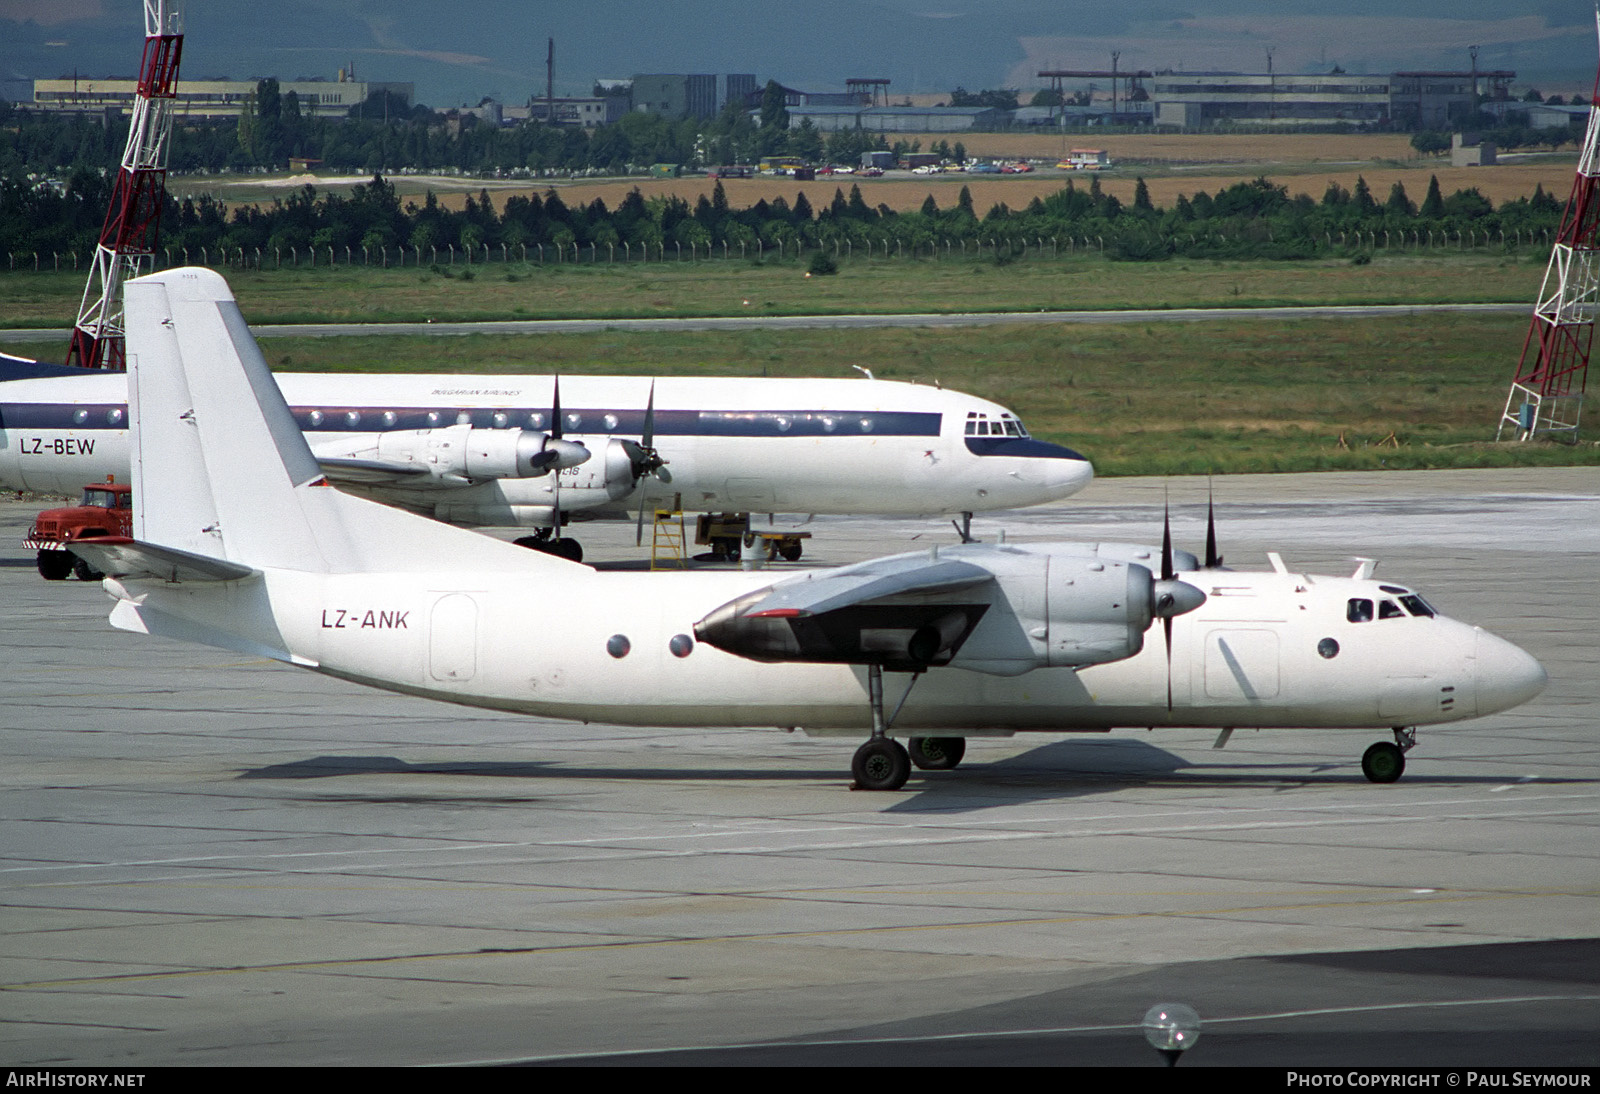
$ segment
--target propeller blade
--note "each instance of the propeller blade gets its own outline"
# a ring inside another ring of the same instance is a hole
[[[1172,630],[1173,623],[1170,615],[1163,618],[1166,660],[1167,709],[1170,714],[1173,707],[1172,669],[1173,655]]]
[[[642,436],[641,440],[643,449],[653,450],[654,426],[654,379],[652,378],[649,389]]]
[[[1171,581],[1175,577],[1170,526],[1170,507],[1164,502],[1164,520],[1161,567],[1161,581]]]
[[[1222,566],[1223,560],[1217,549],[1216,529],[1214,515],[1214,499],[1211,494],[1210,487],[1208,482],[1208,513],[1206,547],[1206,553],[1204,565],[1206,569],[1216,569]]]
[[[563,428],[559,389],[559,374],[555,374],[554,379],[551,438],[558,440],[563,439]]]
[[[641,498],[636,526],[636,547],[642,547],[642,533],[645,510],[645,500]]]

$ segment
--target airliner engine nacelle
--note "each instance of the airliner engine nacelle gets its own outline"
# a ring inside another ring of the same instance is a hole
[[[847,568],[824,579],[790,581],[751,593],[718,608],[695,625],[696,634],[711,645],[754,660],[878,664],[889,670],[914,671],[945,664],[1008,677],[1045,667],[1079,667],[1126,659],[1142,651],[1145,633],[1155,621],[1195,609],[1206,600],[1203,591],[1180,580],[1160,580],[1145,566],[1098,554],[972,544],[944,551],[934,559],[918,554]]]
[[[439,480],[459,479],[474,480],[535,477],[581,464],[592,455],[583,445],[553,438],[544,432],[529,430],[473,428],[464,424],[440,429],[391,431],[379,434],[376,439],[378,460],[424,466]]]

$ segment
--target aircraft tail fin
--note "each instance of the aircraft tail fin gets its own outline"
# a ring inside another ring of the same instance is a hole
[[[126,284],[131,466],[135,502],[134,540],[253,567],[332,573],[430,570],[443,568],[516,569],[564,563],[521,548],[342,493],[329,485],[285,402],[224,278],[209,269],[183,267],[132,280]]]

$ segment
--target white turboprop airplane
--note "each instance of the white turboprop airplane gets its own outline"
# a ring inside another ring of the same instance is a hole
[[[1210,544],[1206,564],[1171,550],[1112,544],[966,544],[772,580],[770,572],[706,571],[666,574],[603,572],[435,522],[331,489],[219,274],[186,268],[127,283],[135,536],[84,542],[77,549],[106,574],[114,626],[260,655],[372,686],[456,703],[572,720],[668,726],[776,726],[867,735],[852,764],[858,786],[886,790],[904,785],[911,767],[954,767],[969,735],[1167,726],[1237,727],[1355,727],[1395,731],[1367,751],[1362,768],[1373,782],[1398,779],[1416,727],[1504,711],[1538,694],[1547,680],[1540,664],[1513,644],[1438,614],[1407,586],[1371,581],[1368,563],[1349,578],[1223,570]],[[907,681],[896,707],[885,716],[884,672]],[[914,733],[910,754],[889,733]]]
[[[1091,463],[1069,448],[1032,439],[1016,416],[996,403],[932,386],[877,380],[669,378],[506,376],[284,374],[275,377],[325,474],[343,489],[454,524],[532,527],[545,537],[566,516],[613,516],[679,500],[690,511],[911,514],[965,514],[1040,504],[1074,494],[1092,479]],[[0,487],[75,494],[84,484],[128,474],[127,377],[45,366],[53,375],[0,382]],[[572,556],[577,544],[568,539],[546,544],[525,540]],[[11,375],[25,367],[13,357]]]

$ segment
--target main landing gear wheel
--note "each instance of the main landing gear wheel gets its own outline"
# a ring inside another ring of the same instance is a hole
[[[1368,748],[1362,758],[1362,769],[1366,778],[1373,783],[1392,783],[1398,780],[1404,772],[1405,764],[1404,752],[1398,745],[1387,742],[1376,742]]]
[[[575,562],[582,562],[583,554],[581,545],[577,540],[565,537],[553,540],[547,534],[542,536],[537,535],[518,538],[512,541],[515,545],[549,554]]]
[[[80,581],[87,582],[101,581],[105,576],[82,558],[76,558],[72,568],[74,574]]]
[[[955,768],[962,760],[965,750],[965,738],[959,737],[940,738],[936,737],[911,737],[909,741],[909,756],[912,763],[922,770],[947,770]]]
[[[904,747],[891,738],[881,737],[868,740],[855,753],[852,763],[852,772],[857,788],[869,790],[896,790],[902,788],[909,777],[911,764],[909,755]]]

